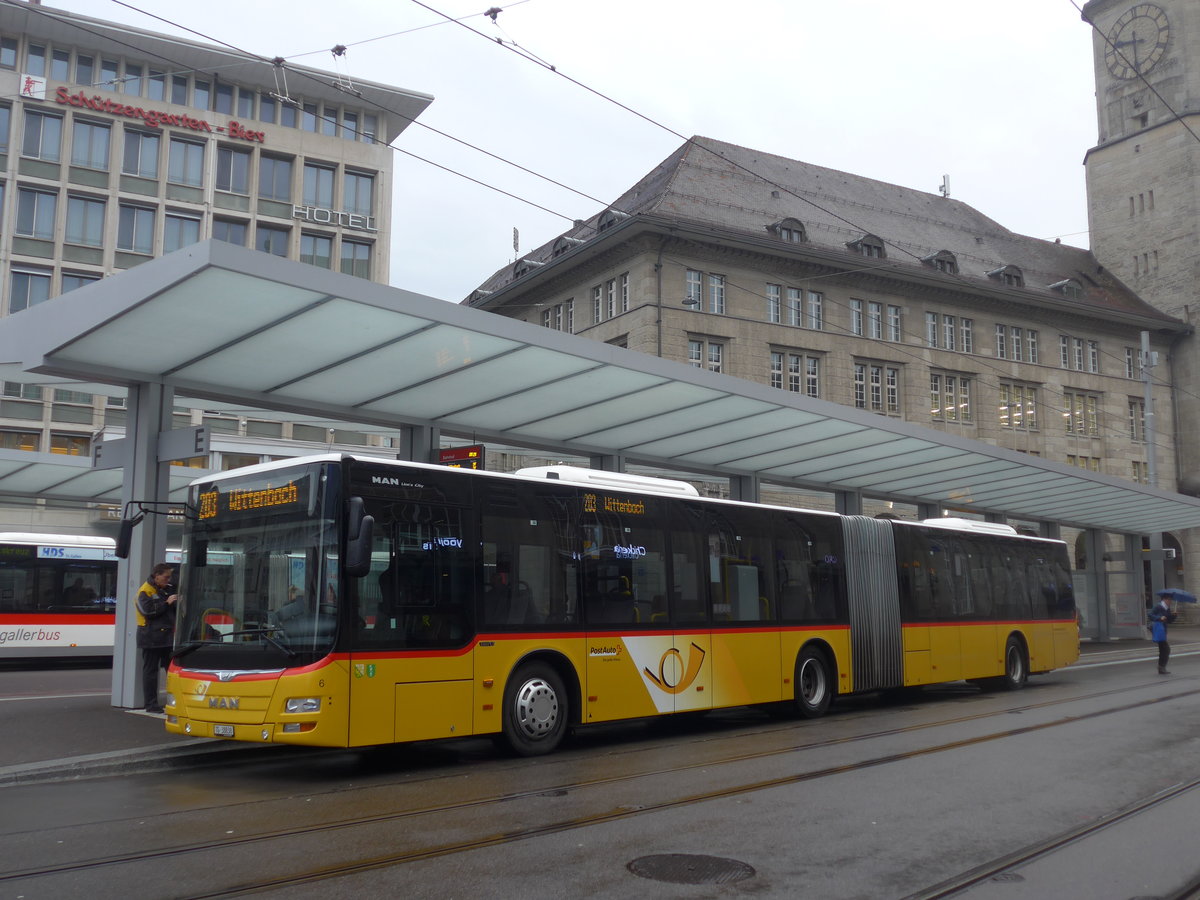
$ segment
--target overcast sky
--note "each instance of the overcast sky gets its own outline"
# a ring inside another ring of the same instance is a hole
[[[524,253],[603,208],[682,143],[677,134],[698,134],[933,193],[948,174],[952,195],[1017,233],[1088,247],[1083,155],[1097,140],[1091,36],[1072,0],[740,0],[520,0],[504,6],[495,23],[482,14],[488,0],[421,0],[464,25],[455,24],[410,0],[211,0],[190,5],[173,0],[46,0],[46,4],[155,31],[176,33],[157,16],[243,50],[431,94],[435,99],[419,121],[579,191],[558,188],[413,124],[392,145],[549,209],[549,213],[398,152],[396,162],[391,284],[455,302],[512,259],[514,226]],[[514,44],[558,70],[558,75],[506,49]],[[642,118],[565,79],[565,75],[641,114]],[[339,61],[330,52],[336,43],[349,48]]]

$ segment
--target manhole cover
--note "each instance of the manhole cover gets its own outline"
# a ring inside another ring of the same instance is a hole
[[[638,858],[628,863],[627,868],[637,876],[658,881],[682,884],[724,884],[743,880],[756,875],[754,868],[740,861],[704,855],[674,854],[662,854]]]

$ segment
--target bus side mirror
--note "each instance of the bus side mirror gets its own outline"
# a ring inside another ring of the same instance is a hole
[[[124,518],[120,521],[114,553],[117,558],[127,559],[131,548],[133,530],[142,519],[144,515],[139,515],[132,518]]]
[[[374,518],[365,513],[365,507],[361,497],[351,497],[347,502],[347,524],[346,551],[342,569],[349,577],[363,577],[369,573],[371,565],[371,553],[373,542],[373,534]]]

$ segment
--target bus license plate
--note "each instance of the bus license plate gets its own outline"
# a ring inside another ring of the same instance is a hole
[[[234,726],[230,725],[213,725],[213,732],[215,737],[234,737]]]

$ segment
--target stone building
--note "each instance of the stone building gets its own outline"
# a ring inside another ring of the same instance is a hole
[[[70,290],[204,239],[222,240],[387,284],[394,153],[388,146],[432,100],[428,95],[93,19],[33,3],[0,3],[0,166],[0,320]],[[124,398],[3,380],[0,384],[0,449],[87,456],[94,435],[119,432],[125,422]],[[379,436],[273,420],[264,415],[178,407],[177,425],[208,424],[215,435],[211,455],[191,461],[201,468],[228,468],[298,452],[295,441],[357,446],[379,442]],[[25,504],[5,506],[2,529],[93,531],[105,524],[67,510]],[[186,342],[186,334],[161,334],[148,340]]]
[[[496,273],[464,303],[633,350],[680,361],[1118,477],[1145,482],[1148,470],[1141,355],[1142,332],[1149,333],[1150,348],[1166,361],[1190,330],[1183,321],[1144,302],[1087,250],[1017,235],[960,201],[697,136],[684,144],[612,205]],[[1160,369],[1152,389],[1162,431],[1173,434],[1171,390]],[[1155,461],[1161,487],[1175,488],[1176,456],[1172,443],[1159,441]],[[1168,575],[1177,584],[1183,559]]]
[[[1170,352],[1174,430],[1170,435],[1178,454],[1178,471],[1159,485],[1194,495],[1200,494],[1200,346],[1195,335],[1200,264],[1200,5],[1188,0],[1158,0],[1154,3],[1131,3],[1126,0],[1092,0],[1083,7],[1083,17],[1093,28],[1098,130],[1097,144],[1085,154],[1092,250],[1097,258],[1146,302],[1192,326]],[[1193,529],[1179,536],[1192,559],[1200,550],[1200,531]],[[1189,578],[1190,589],[1196,590],[1200,580]]]

